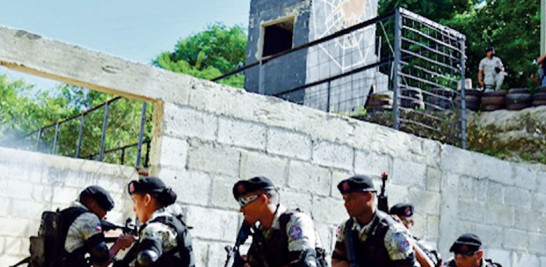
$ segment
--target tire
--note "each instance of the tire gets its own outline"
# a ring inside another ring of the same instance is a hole
[[[430,92],[429,97],[436,96],[442,96],[448,98],[454,97],[453,96],[455,91],[448,89],[435,88],[437,89],[432,89]]]
[[[483,91],[479,90],[469,89],[471,90],[465,90],[465,96],[476,96],[481,97],[483,95]]]
[[[392,106],[393,102],[391,99],[371,99],[368,104],[368,106],[377,106],[388,105]]]
[[[513,88],[508,90],[508,94],[530,94],[529,89],[525,88]]]
[[[542,93],[535,93],[532,98],[533,101],[540,100],[546,100],[546,92]]]
[[[484,105],[504,105],[505,103],[505,97],[503,96],[485,96],[481,98],[481,104]]]
[[[500,90],[496,91],[488,91],[483,93],[483,97],[494,96],[503,96],[503,97],[507,95],[507,91],[503,90]]]
[[[391,99],[391,100],[393,99],[393,95],[392,94],[384,93],[378,93],[374,94],[371,94],[369,98],[371,99],[369,100],[376,99]]]
[[[470,110],[475,111],[479,110],[480,102],[480,97],[473,95],[467,95],[466,97],[465,95],[466,108]],[[457,96],[455,99],[455,105],[458,107],[462,106],[461,105],[461,101],[460,96]]]
[[[484,111],[492,111],[499,110],[504,108],[504,105],[482,105],[481,110]]]
[[[522,94],[517,93],[513,93],[515,94],[510,94],[506,95],[506,104],[513,104],[526,103],[530,103],[532,99],[530,94],[526,94],[520,93]]]
[[[506,105],[506,109],[511,110],[521,110],[525,108],[530,107],[530,103],[515,103],[513,104],[508,104]]]
[[[546,100],[534,100],[532,103],[533,106],[546,106]]]

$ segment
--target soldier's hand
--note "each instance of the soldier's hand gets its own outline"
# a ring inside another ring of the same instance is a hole
[[[123,234],[121,235],[120,235],[116,241],[116,242],[120,248],[121,249],[125,249],[130,247],[137,239],[135,236],[127,234]]]

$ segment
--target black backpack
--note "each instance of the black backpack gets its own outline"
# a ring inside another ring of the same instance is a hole
[[[42,213],[38,236],[30,236],[30,246],[29,250],[30,254],[28,265],[30,267],[52,267],[57,266],[59,261],[65,252],[64,245],[69,228],[76,218],[87,211],[85,209],[77,207],[73,207],[60,211],[45,211]]]
[[[280,215],[279,220],[280,228],[283,233],[286,233],[287,228],[286,230],[287,225],[291,218],[292,214],[299,212],[303,212],[299,209],[295,209],[293,210],[289,210],[284,213]],[[326,252],[324,248],[315,247],[316,259],[316,261],[317,267],[329,267],[328,263],[326,259]]]

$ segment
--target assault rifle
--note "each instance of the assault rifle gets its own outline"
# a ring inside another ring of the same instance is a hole
[[[136,236],[138,236],[138,230],[137,225],[133,223],[131,218],[127,218],[127,219],[124,226],[120,225],[117,225],[111,222],[109,222],[105,220],[101,220],[101,224],[102,226],[103,232],[108,232],[106,231],[121,229],[124,234],[128,234]],[[118,239],[115,237],[108,237],[104,240],[108,243],[112,243],[116,241]]]
[[[388,203],[388,198],[386,194],[385,195],[385,190],[386,182],[388,178],[388,174],[385,172],[384,171],[381,175],[382,182],[380,194],[378,196],[378,209],[384,212],[388,213],[388,208],[389,210]]]
[[[243,221],[235,242],[234,246],[227,245],[225,248],[227,255],[226,261],[224,267],[243,267],[245,262],[243,258],[241,257],[239,249],[240,245],[244,244],[248,237],[251,233],[251,227],[247,222]]]

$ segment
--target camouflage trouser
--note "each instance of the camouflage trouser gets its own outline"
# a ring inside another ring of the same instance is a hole
[[[485,91],[500,90],[504,80],[505,74],[504,72],[499,72],[501,73],[497,73],[492,77],[488,77],[484,78],[485,87],[484,85]]]

